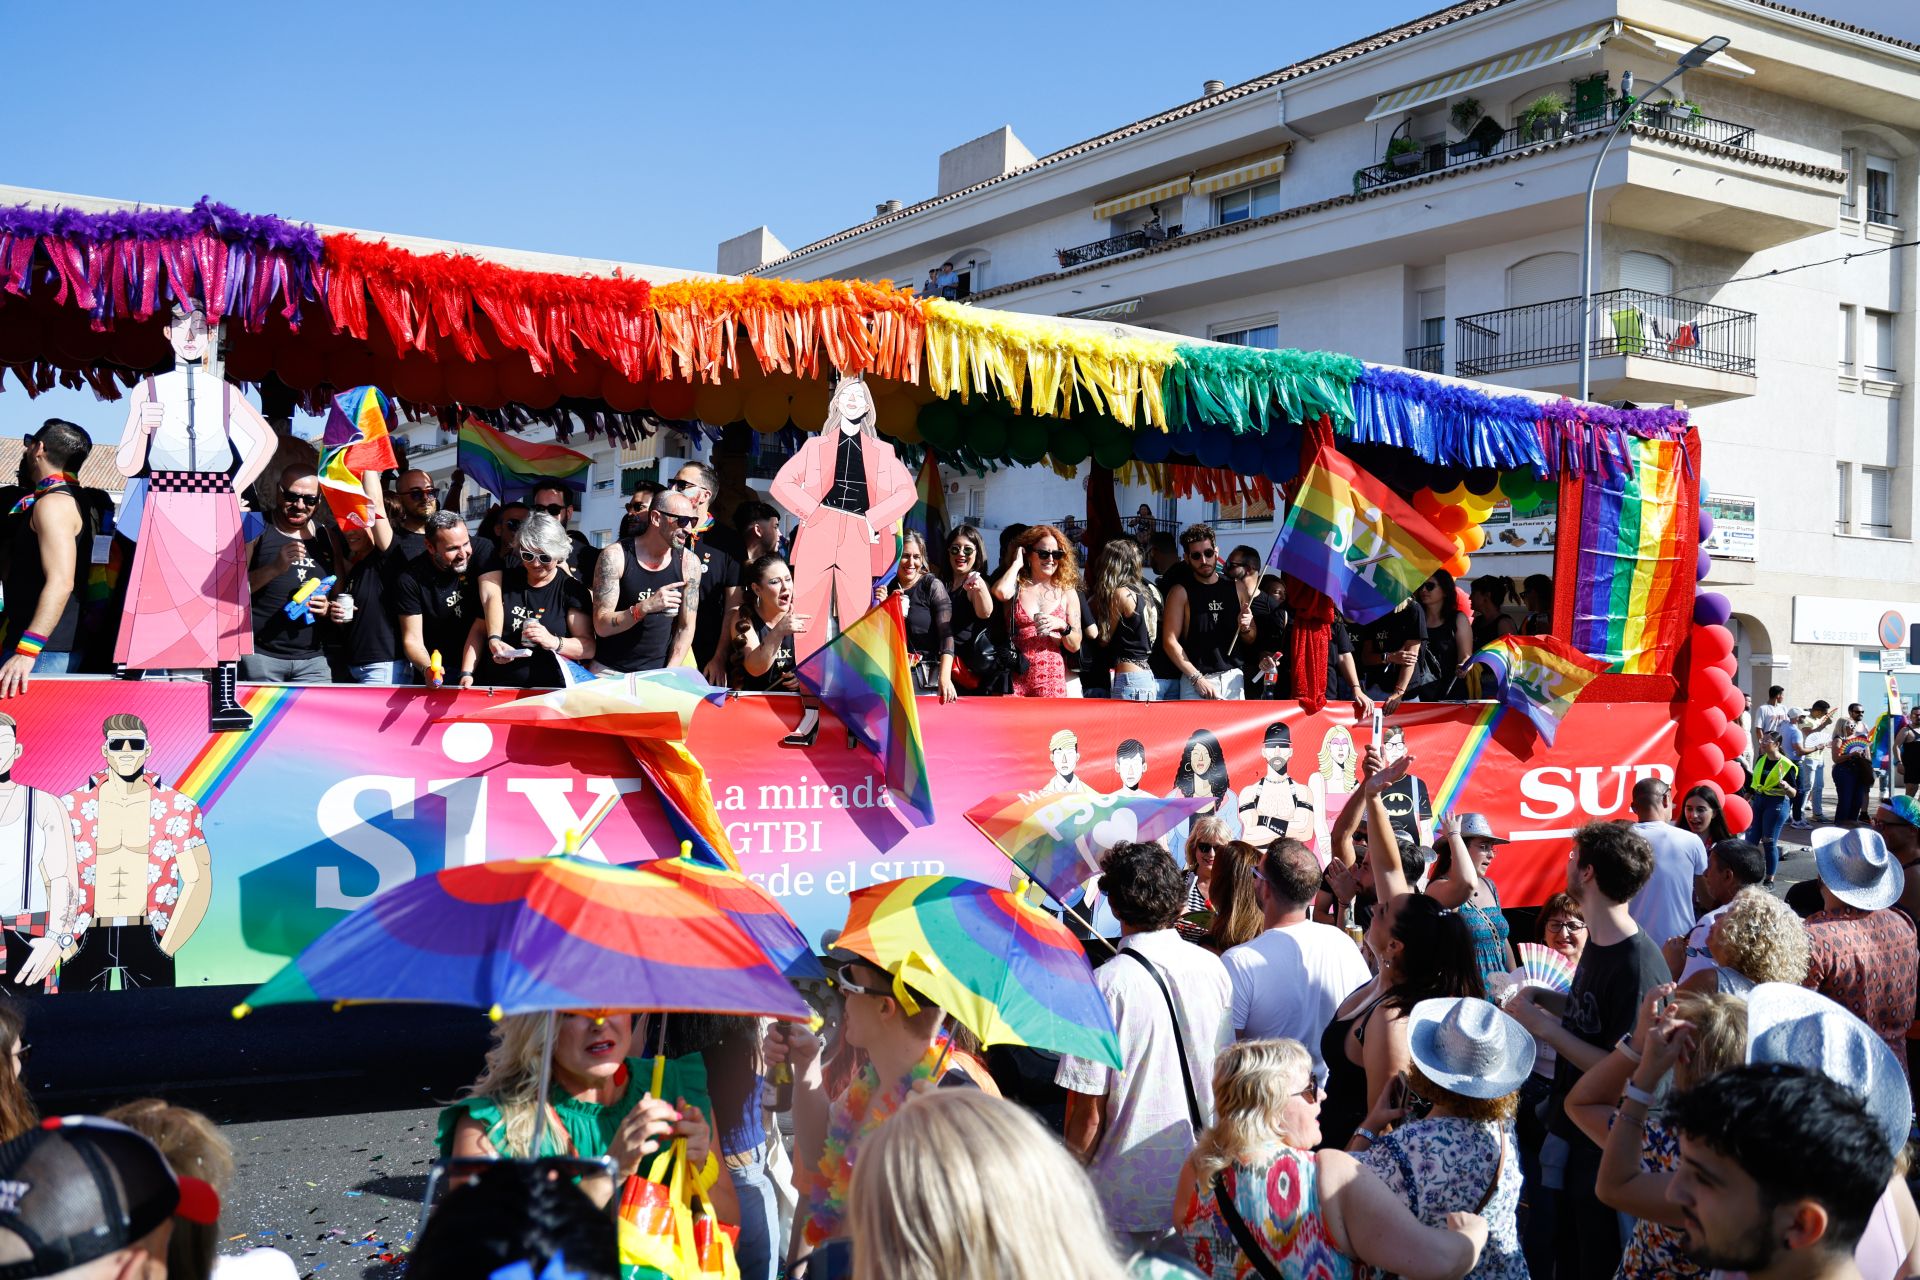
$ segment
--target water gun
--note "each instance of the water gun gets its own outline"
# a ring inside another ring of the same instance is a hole
[[[326,596],[336,581],[336,577],[331,575],[324,578],[309,579],[296,589],[284,608],[286,614],[291,620],[309,625],[315,620],[309,601],[315,595]]]
[[[445,669],[441,653],[438,649],[431,651],[428,674],[430,688],[438,689],[444,685]]]

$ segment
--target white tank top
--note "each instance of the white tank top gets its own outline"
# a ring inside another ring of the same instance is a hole
[[[32,825],[39,805],[50,802],[50,798],[40,795],[34,788],[22,786],[24,799],[11,821],[0,821],[0,917],[10,917],[25,913],[44,913],[48,908],[48,889],[36,855],[37,835]]]
[[[148,403],[150,398],[164,406],[165,418],[149,437],[147,459],[150,470],[225,473],[231,469],[235,455],[227,431],[226,396],[242,394],[198,367],[188,366],[151,378],[151,391],[144,383],[134,392],[138,403]]]

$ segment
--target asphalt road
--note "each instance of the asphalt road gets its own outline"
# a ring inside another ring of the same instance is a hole
[[[30,1084],[42,1113],[98,1112],[135,1097],[158,1095],[201,1110],[220,1123],[235,1150],[238,1172],[223,1212],[224,1253],[271,1245],[293,1256],[302,1276],[390,1280],[400,1274],[393,1257],[409,1242],[433,1158],[438,1109],[477,1075],[487,1036],[487,1021],[480,1014],[434,1008],[275,1008],[235,1022],[230,1013],[238,988],[163,993],[66,995],[35,1002],[29,1014]],[[1804,827],[1787,829],[1775,893],[1815,874]]]

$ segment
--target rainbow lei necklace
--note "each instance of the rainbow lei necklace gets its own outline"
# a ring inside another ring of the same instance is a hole
[[[812,1247],[834,1236],[842,1226],[853,1164],[861,1142],[904,1104],[918,1082],[932,1078],[935,1065],[946,1057],[951,1031],[944,1028],[906,1078],[878,1098],[874,1096],[879,1084],[877,1073],[870,1062],[863,1067],[835,1109],[818,1168],[819,1180],[814,1189],[809,1218],[805,1227],[805,1241]]]

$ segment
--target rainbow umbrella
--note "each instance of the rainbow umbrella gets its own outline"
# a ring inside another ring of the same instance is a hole
[[[1117,1036],[1107,1004],[1093,983],[1092,971],[1078,942],[1059,921],[1014,893],[956,877],[918,876],[882,883],[852,893],[848,921],[836,944],[869,960],[922,992],[988,1045],[1007,1044],[1050,1050],[1122,1068]]]
[[[790,980],[825,980],[826,974],[801,930],[771,894],[743,874],[693,859],[683,851],[683,856],[639,864],[645,871],[669,880],[718,909],[747,935]]]
[[[236,1010],[293,1002],[427,1002],[478,1007],[499,1015],[574,1009],[684,1011],[807,1019],[808,1008],[752,939],[726,913],[673,880],[644,869],[612,866],[571,856],[482,862],[415,878],[379,895],[327,930]]]

